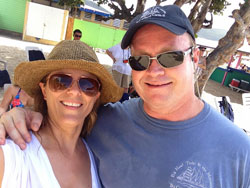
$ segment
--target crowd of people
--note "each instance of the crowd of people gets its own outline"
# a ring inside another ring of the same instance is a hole
[[[34,111],[26,108],[14,108],[2,114],[0,122],[0,180],[2,187],[46,187],[93,187],[126,188],[130,187],[141,188],[185,187],[222,188],[250,188],[250,138],[229,120],[195,95],[194,86],[199,61],[200,51],[195,42],[195,36],[191,23],[181,9],[174,5],[151,7],[133,19],[120,44],[121,50],[129,47],[131,55],[127,60],[130,66],[133,86],[140,97],[128,100],[122,103],[117,102],[125,91],[113,79],[111,74],[99,62],[93,50],[82,41],[63,41],[56,45],[50,54],[47,60],[19,64],[15,71],[15,83],[34,98]],[[29,65],[31,72],[25,71]]]

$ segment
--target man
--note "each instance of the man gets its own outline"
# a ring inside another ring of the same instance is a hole
[[[109,104],[103,107],[99,112],[96,124],[92,132],[88,137],[88,143],[94,153],[101,181],[104,187],[134,188],[163,188],[167,187],[174,188],[192,188],[196,187],[209,188],[250,188],[250,141],[247,135],[206,103],[197,98],[194,93],[194,73],[198,63],[199,52],[195,47],[193,30],[190,23],[184,13],[175,5],[161,7],[157,5],[147,10],[132,21],[129,28],[122,41],[122,49],[130,45],[132,56],[129,60],[132,68],[132,77],[135,88],[141,98],[129,100],[123,103]],[[29,140],[24,125],[24,113],[27,121],[31,121],[32,127],[39,122],[38,114],[34,115],[34,112],[16,111],[4,115],[1,120],[0,133],[0,138],[4,139],[5,133],[3,123],[8,131],[9,135],[20,145],[24,143],[19,135],[21,132],[27,140]],[[17,127],[21,127],[17,133],[12,121],[16,122]]]
[[[119,101],[122,102],[129,99],[128,89],[131,82],[131,68],[128,63],[128,59],[130,56],[130,50],[128,49],[122,49],[120,43],[119,43],[114,46],[113,46],[106,50],[106,52],[113,61],[112,69],[112,73],[113,77],[117,84],[119,86],[124,89],[124,93],[122,99]]]
[[[73,40],[80,40],[82,36],[82,32],[78,29],[75,29],[73,33]]]

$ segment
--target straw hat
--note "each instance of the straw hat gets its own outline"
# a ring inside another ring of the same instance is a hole
[[[14,74],[14,82],[20,87],[24,90],[32,97],[36,96],[40,92],[39,83],[44,77],[54,71],[62,69],[74,69],[86,71],[98,77],[100,81],[102,86],[101,93],[101,103],[104,104],[110,102],[116,102],[121,98],[123,91],[115,82],[109,72],[104,66],[100,64],[96,55],[94,51],[86,44],[80,41],[74,41],[66,40],[62,41],[56,45],[49,55],[47,60],[41,60],[29,62],[24,62],[19,64],[16,68]]]

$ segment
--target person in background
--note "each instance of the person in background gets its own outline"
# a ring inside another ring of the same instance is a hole
[[[82,36],[82,32],[78,29],[75,29],[73,33],[73,40],[80,40]]]
[[[196,69],[196,73],[195,74],[197,77],[198,78],[206,68],[206,58],[205,51],[206,53],[206,48],[202,46],[200,46],[198,47],[199,51],[199,60],[198,65]]]
[[[248,66],[242,63],[240,65],[241,70],[245,71],[246,73],[248,70]]]
[[[92,132],[87,138],[87,142],[94,154],[102,186],[110,188],[167,188],[201,187],[206,188],[250,188],[250,139],[242,130],[208,104],[195,95],[194,86],[196,77],[195,72],[199,59],[199,50],[196,46],[194,32],[191,24],[183,11],[177,5],[169,5],[165,6],[153,6],[133,19],[120,45],[124,49],[129,46],[131,50],[131,56],[128,61],[132,69],[132,78],[134,87],[140,97],[128,100],[122,103],[110,103],[100,108],[98,112],[98,118]],[[23,148],[24,140],[29,141],[30,137],[26,125],[36,131],[42,119],[38,113],[27,111],[19,115],[20,109],[15,109],[4,114],[0,120],[0,143],[4,142],[6,130],[11,138]],[[12,122],[23,121],[18,127]],[[31,122],[24,121],[31,118]]]
[[[198,48],[200,52],[199,55],[199,60],[198,67],[199,67],[204,70],[206,69],[206,55],[207,57],[206,52],[206,48],[202,46],[201,46]]]
[[[131,82],[131,68],[129,64],[128,65],[128,60],[130,56],[130,51],[128,48],[124,49],[121,48],[121,43],[118,44],[106,50],[106,52],[113,61],[112,69],[112,73],[115,80],[118,85],[124,89],[124,93],[122,99],[119,101],[123,102],[125,100],[129,99],[128,89]]]
[[[50,54],[47,60],[42,60],[22,63],[17,66],[15,70],[15,82],[35,99],[34,109],[44,116],[41,129],[37,132],[31,132],[32,140],[24,151],[17,147],[12,140],[8,139],[5,145],[0,147],[0,186],[4,188],[11,187],[21,187],[25,188],[46,187],[56,188],[63,187],[101,188],[95,164],[94,157],[84,139],[87,134],[89,134],[94,125],[96,118],[96,111],[99,106],[108,102],[115,102],[120,99],[123,90],[117,86],[110,73],[100,64],[94,51],[89,48],[86,44],[80,41],[69,41],[62,41],[56,45]]]
[[[27,107],[32,108],[34,103],[34,102],[33,98],[29,96],[26,92],[16,85],[11,85],[10,84],[4,93],[3,98],[0,105],[0,116],[5,112],[10,109],[14,108],[15,107]]]

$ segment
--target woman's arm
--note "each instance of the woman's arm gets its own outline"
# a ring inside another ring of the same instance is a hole
[[[1,188],[4,171],[4,156],[3,151],[1,146],[0,149],[0,186]]]

